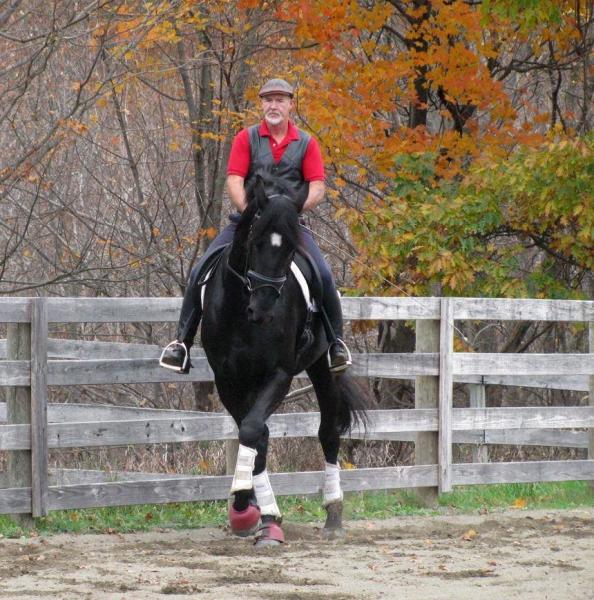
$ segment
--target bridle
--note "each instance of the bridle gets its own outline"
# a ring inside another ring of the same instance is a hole
[[[229,262],[227,256],[227,269],[241,281],[251,295],[258,290],[267,287],[273,288],[279,298],[283,288],[288,276],[274,277],[270,277],[262,274],[250,269],[243,275],[233,268]]]
[[[257,211],[252,220],[247,242],[247,251],[244,270],[244,274],[240,273],[231,266],[227,259],[227,269],[242,282],[250,294],[250,296],[258,290],[265,288],[272,288],[279,298],[287,279],[287,275],[276,277],[267,276],[248,268],[252,234],[254,224],[260,217],[260,211]],[[273,194],[267,197],[269,200],[277,197],[283,197],[291,200],[290,197],[284,194]],[[295,252],[294,250],[290,259],[294,256]]]

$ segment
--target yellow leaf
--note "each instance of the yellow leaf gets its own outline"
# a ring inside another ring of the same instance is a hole
[[[216,141],[220,141],[221,140],[223,136],[216,134],[212,132],[204,132],[200,134],[203,139],[208,139]]]
[[[217,234],[217,229],[213,227],[208,228],[200,230],[200,234],[205,236],[208,239],[214,239],[214,238]]]
[[[472,541],[477,536],[477,532],[473,529],[470,529],[464,533],[462,537],[463,540],[468,541]]]

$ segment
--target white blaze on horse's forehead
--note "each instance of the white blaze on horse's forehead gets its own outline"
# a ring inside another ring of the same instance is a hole
[[[276,232],[271,234],[271,245],[274,247],[280,247],[282,244],[282,236]]]

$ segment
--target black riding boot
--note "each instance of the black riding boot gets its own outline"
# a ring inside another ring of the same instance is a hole
[[[342,371],[352,364],[351,355],[343,339],[343,322],[341,305],[337,290],[333,290],[334,293],[324,295],[323,308],[327,317],[324,321],[327,335],[330,343],[328,351],[328,361],[331,372]]]
[[[202,315],[201,289],[208,271],[217,263],[216,255],[220,256],[223,249],[232,242],[240,217],[240,213],[234,213],[229,216],[230,223],[223,230],[211,243],[205,253],[191,271],[185,292],[180,315],[176,339],[164,349],[160,361],[160,365],[177,371],[181,373],[188,373],[191,366],[189,353],[194,341]]]
[[[195,269],[192,273],[185,292],[180,315],[176,339],[166,346],[162,353],[160,360],[160,365],[186,375],[192,366],[190,358],[190,349],[193,345],[202,314],[201,299],[201,287],[197,285],[199,269]]]

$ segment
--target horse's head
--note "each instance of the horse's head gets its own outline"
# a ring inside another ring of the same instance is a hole
[[[245,276],[250,294],[250,299],[247,311],[249,320],[256,323],[264,323],[272,320],[274,306],[281,295],[294,254],[299,244],[299,212],[303,203],[296,198],[290,189],[277,179],[259,175],[253,187],[248,193],[248,212],[252,214],[249,233],[246,244],[246,271]]]

